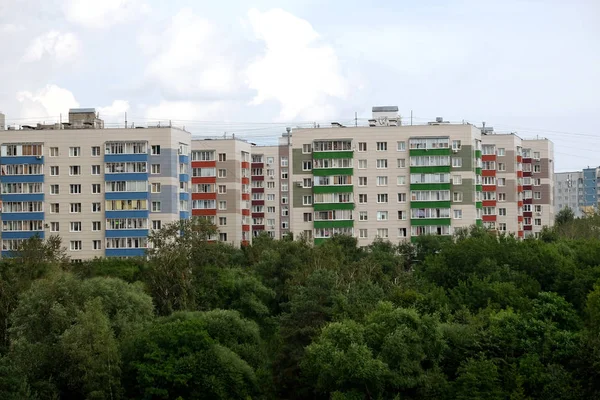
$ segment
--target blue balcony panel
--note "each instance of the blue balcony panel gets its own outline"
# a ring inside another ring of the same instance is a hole
[[[180,211],[180,219],[185,220],[190,219],[190,213],[186,211]]]
[[[190,177],[189,174],[179,174],[179,181],[182,182],[188,182],[190,181]]]
[[[21,220],[21,221],[44,220],[44,212],[21,212],[19,213],[2,213],[0,216],[2,221],[17,221]]]
[[[16,157],[12,156],[7,156],[5,157],[0,157],[0,164],[6,165],[25,164],[44,164],[44,156],[20,156]]]
[[[182,163],[189,164],[190,160],[188,155],[179,155],[179,163]]]
[[[44,239],[45,235],[45,231],[5,231],[7,232],[2,232],[1,237],[2,235],[2,239],[28,239],[37,235],[38,236],[42,239]]]
[[[148,173],[118,173],[114,174],[105,174],[105,181],[148,181]]]
[[[147,237],[149,233],[149,229],[141,229],[137,230],[133,229],[126,230],[106,230],[105,235],[108,238],[116,238],[137,237]]]
[[[188,200],[188,202],[190,198],[190,194],[186,192],[180,192],[179,195],[179,200]]]
[[[148,161],[148,154],[105,154],[104,159],[105,162],[126,162],[130,161],[134,162],[137,161],[141,162]]]
[[[120,248],[118,249],[106,249],[105,252],[106,257],[140,257],[145,255],[146,251],[146,249],[134,249]]]
[[[105,218],[109,219],[116,218],[149,218],[149,210],[124,210],[122,211],[105,211]]]
[[[1,198],[3,202],[12,202],[33,201],[44,201],[44,194],[42,193],[24,194],[2,194],[0,198]]]
[[[0,179],[3,183],[40,183],[44,182],[44,175],[3,175]]]
[[[149,192],[109,192],[105,194],[105,199],[108,200],[145,200],[149,199]]]

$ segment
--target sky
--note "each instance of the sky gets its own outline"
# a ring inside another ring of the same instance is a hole
[[[198,135],[235,134],[258,144],[270,144],[288,126],[326,125],[333,121],[345,123],[366,123],[373,105],[397,105],[404,124],[409,122],[412,110],[413,123],[424,123],[442,115],[445,120],[491,126],[498,132],[515,132],[523,138],[546,137],[555,143],[555,171],[565,171],[600,165],[600,155],[595,146],[600,146],[600,28],[600,0],[555,1],[551,0],[449,0],[370,2],[351,0],[208,1],[188,0],[0,0],[0,108],[10,125],[57,121],[73,107],[95,107],[109,126],[123,126],[125,122],[143,125],[169,121]]]

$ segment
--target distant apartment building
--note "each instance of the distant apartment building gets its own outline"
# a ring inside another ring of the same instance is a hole
[[[555,214],[564,208],[571,208],[577,218],[583,216],[583,211],[586,204],[584,194],[584,171],[574,171],[572,172],[565,172],[555,173]]]

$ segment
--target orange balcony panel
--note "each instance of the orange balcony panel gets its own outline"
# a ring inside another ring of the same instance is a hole
[[[248,193],[242,193],[242,200],[248,201],[249,199],[250,201],[250,194]]]
[[[482,221],[487,222],[495,222],[496,220],[496,215],[483,215],[482,217]]]
[[[217,210],[215,209],[192,209],[192,215],[195,216],[210,216],[217,215]]]
[[[496,186],[494,185],[486,185],[482,186],[482,191],[485,192],[495,192],[496,190]]]
[[[244,177],[241,178],[241,183],[244,184],[248,185],[249,183],[250,185],[250,178]]]
[[[217,196],[217,194],[215,193],[192,193],[192,200],[216,200]]]
[[[250,214],[250,209],[243,209],[241,210],[242,214],[242,215],[247,216],[251,215]]]
[[[523,216],[518,216],[518,222],[523,222]]]
[[[246,169],[250,168],[250,163],[246,161],[242,161],[241,164],[241,168],[246,168]]]
[[[242,231],[247,232],[251,231],[250,230],[250,225],[242,225]]]
[[[516,159],[517,162],[522,162],[523,159],[522,156],[518,156],[517,154]]]
[[[191,178],[192,184],[205,184],[216,183],[216,177],[193,177]]]
[[[517,192],[523,192],[523,186],[519,185],[517,187]]]
[[[216,167],[216,161],[212,160],[214,161],[192,161],[191,164],[192,168],[203,168]]]
[[[523,171],[517,171],[517,177],[523,177]]]
[[[244,241],[241,241],[241,246],[244,246],[245,247],[250,245],[250,242],[246,240],[242,240]]]
[[[524,238],[524,232],[522,231],[518,231],[518,237],[522,238],[523,236]]]
[[[518,201],[518,207],[523,207],[523,201]]]
[[[483,201],[482,204],[483,207],[495,207],[497,204],[496,200],[486,200],[488,201]]]
[[[494,161],[496,160],[496,156],[495,154],[493,155],[482,155],[482,162],[489,161]]]

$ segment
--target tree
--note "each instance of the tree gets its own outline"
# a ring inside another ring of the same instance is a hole
[[[570,207],[567,207],[563,208],[556,214],[555,219],[555,225],[557,226],[561,226],[573,222],[575,218],[575,215],[573,211]]]

